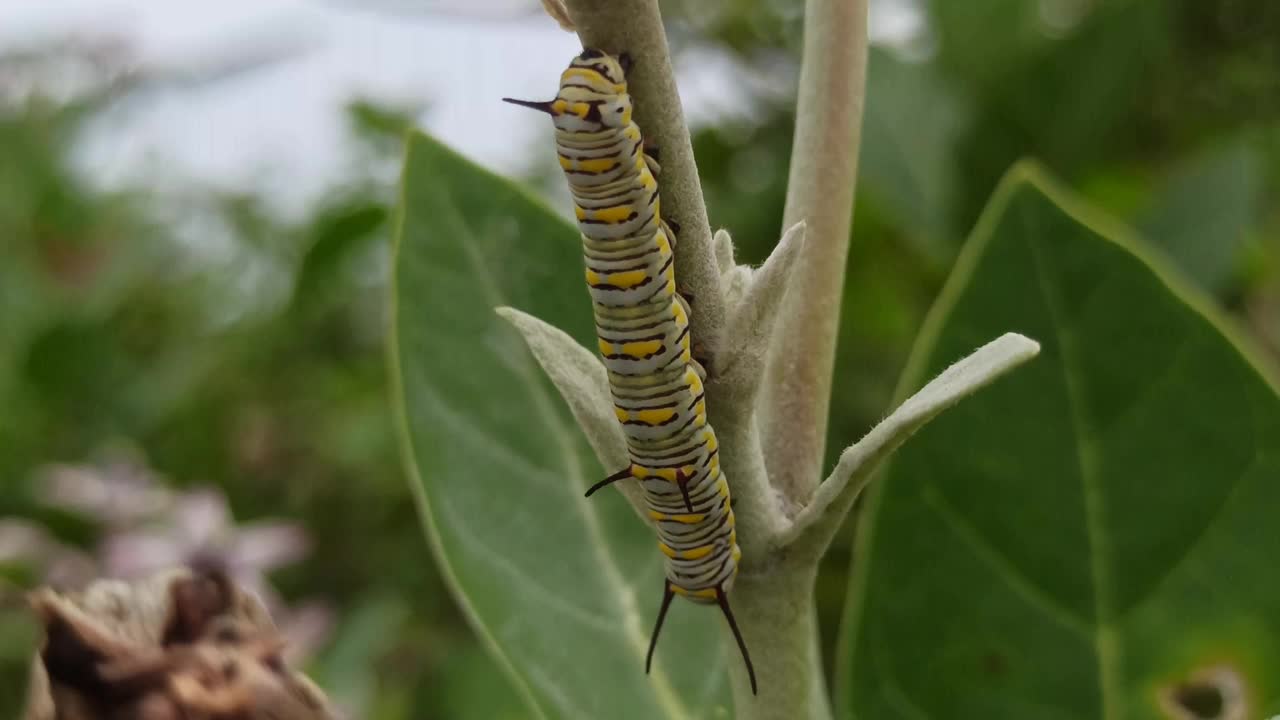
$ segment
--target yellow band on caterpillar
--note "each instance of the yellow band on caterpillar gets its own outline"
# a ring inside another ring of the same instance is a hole
[[[690,525],[697,524],[703,521],[706,517],[706,513],[682,514],[667,514],[657,510],[649,509],[649,517],[656,521],[667,521]]]

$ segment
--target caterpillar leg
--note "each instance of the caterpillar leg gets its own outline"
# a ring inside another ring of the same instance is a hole
[[[656,178],[660,176],[661,172],[661,166],[658,159],[658,149],[646,143],[643,146],[643,153],[646,164],[651,174]]]
[[[692,359],[692,365],[701,380],[706,381],[708,377],[708,369],[711,359],[705,354],[705,349],[700,342],[693,340],[690,347]],[[691,305],[693,301],[692,295],[678,290],[674,298],[675,302],[679,303],[687,317],[692,317]]]
[[[703,349],[700,343],[694,342],[691,347],[691,351],[692,359],[690,363],[693,368],[703,382],[707,381],[709,374],[707,367],[709,363],[709,359],[703,354]]]
[[[663,623],[671,602],[674,595],[674,591],[669,581],[664,576],[663,581],[664,584],[663,597],[660,608],[652,634],[645,662],[645,673],[649,673],[652,659]]]
[[[757,683],[753,665],[743,638],[728,603],[727,595],[721,586],[716,586],[716,600],[729,625],[741,652],[748,674],[753,695],[757,694]]]
[[[692,313],[691,300],[683,293],[678,288],[673,300],[680,305],[686,317],[691,317]]]
[[[678,225],[670,221],[663,219],[661,222],[664,233],[668,239],[668,240],[673,251],[677,246],[678,239],[677,232]]]
[[[622,470],[601,480],[593,485],[586,491],[585,496],[590,497],[594,492],[615,482],[632,477],[631,465]]]

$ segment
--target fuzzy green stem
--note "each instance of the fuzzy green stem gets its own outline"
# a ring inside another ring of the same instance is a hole
[[[720,331],[724,326],[725,314],[709,224],[688,129],[683,114],[657,0],[565,0],[583,45],[615,54],[628,53],[634,62],[628,74],[628,89],[635,102],[635,116],[648,144],[661,150],[661,208],[663,217],[679,225],[676,271],[681,292],[693,299],[691,336],[700,347],[700,355],[714,359],[720,354]]]
[[[767,387],[762,403],[766,460],[771,482],[795,507],[808,501],[821,476],[839,316],[851,225],[865,87],[867,48],[867,0],[807,0],[804,45],[789,182],[783,222],[784,230],[801,221],[807,222],[807,249],[794,271],[783,315],[790,321],[774,339]]]
[[[661,196],[663,216],[678,222],[681,227],[676,255],[677,273],[682,292],[693,297],[692,339],[713,362],[707,390],[708,415],[721,441],[723,467],[734,494],[739,542],[743,551],[742,569],[729,599],[751,649],[761,683],[759,696],[753,696],[745,673],[737,662],[731,675],[735,704],[734,716],[740,720],[828,720],[830,713],[821,675],[812,593],[817,558],[787,564],[768,544],[784,528],[785,518],[765,473],[762,447],[752,408],[729,403],[727,396],[734,388],[716,381],[716,365],[723,356],[720,337],[727,320],[712,240],[688,130],[684,122],[657,0],[567,0],[566,5],[584,45],[615,53],[627,52],[635,62],[627,81],[636,105],[636,118],[647,139],[661,148]],[[738,650],[727,631],[725,635],[735,658]]]
[[[751,653],[759,683],[759,693],[753,696],[733,639],[725,639],[724,650],[728,656],[734,695],[735,717],[741,720],[830,720],[832,713],[826,690],[818,642],[816,610],[813,601],[817,566],[807,561],[791,563],[782,558],[775,558],[778,562],[741,573],[731,594],[733,608]]]

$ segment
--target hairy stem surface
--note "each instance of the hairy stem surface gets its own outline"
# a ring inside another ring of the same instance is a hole
[[[783,228],[806,221],[808,247],[793,275],[781,332],[775,335],[763,407],[764,445],[771,483],[796,507],[808,501],[821,476],[840,307],[851,225],[865,87],[867,47],[867,0],[808,0],[795,132]]]
[[[826,691],[819,648],[814,593],[816,566],[807,560],[790,564],[780,557],[772,566],[740,574],[731,593],[731,601],[752,657],[759,683],[759,694],[753,696],[734,641],[725,633],[724,650],[730,668],[736,718],[754,720],[830,720],[832,714]]]

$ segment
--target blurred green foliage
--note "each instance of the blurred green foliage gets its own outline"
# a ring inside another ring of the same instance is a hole
[[[349,178],[299,221],[282,221],[254,196],[204,194],[162,207],[150,188],[124,193],[97,190],[72,169],[70,149],[87,118],[136,89],[116,86],[64,104],[35,95],[0,107],[0,212],[5,262],[0,263],[0,466],[0,516],[37,518],[65,542],[89,547],[102,532],[36,500],[36,469],[49,462],[86,462],[121,444],[143,448],[151,465],[178,485],[209,484],[223,488],[238,519],[283,515],[301,521],[312,538],[311,560],[275,576],[285,596],[324,594],[344,620],[314,668],[343,699],[367,700],[367,718],[419,718],[430,707],[438,670],[456,644],[471,645],[428,560],[393,441],[384,380],[387,187],[371,175]],[[407,115],[357,101],[349,114],[370,166],[397,158]],[[0,716],[13,717],[22,698],[31,633],[0,635]],[[0,576],[23,587],[40,581],[31,569],[0,562]],[[158,219],[160,212],[187,220],[183,230]],[[10,611],[0,611],[5,628],[17,622],[9,595]],[[17,70],[0,59],[0,74]]]
[[[923,0],[924,24],[918,34],[895,46],[873,47],[869,64],[859,180],[827,449],[828,462],[884,415],[912,342],[958,250],[1002,174],[1020,157],[1035,157],[1093,202],[1144,232],[1185,274],[1220,299],[1274,359],[1280,354],[1280,73],[1280,6],[1270,0]],[[713,224],[731,229],[742,261],[761,263],[779,234],[793,121],[793,97],[786,92],[757,98],[748,120],[704,128],[695,133],[695,150]],[[723,12],[709,18],[703,5],[687,0],[668,4],[680,14],[686,44],[714,41],[734,52],[745,76],[785,76],[777,66],[800,56],[801,2],[726,1]],[[826,559],[817,591],[822,627],[838,627],[851,557],[848,531]]]
[[[114,79],[69,101],[37,93],[0,98],[0,443],[0,516],[33,517],[66,543],[89,547],[102,529],[35,501],[31,488],[36,469],[48,462],[84,462],[118,442],[143,449],[152,466],[179,485],[206,483],[224,488],[238,519],[288,515],[306,525],[316,545],[308,561],[274,576],[286,596],[329,595],[342,622],[312,667],[326,686],[369,701],[369,718],[464,717],[464,687],[494,688],[478,678],[489,672],[431,567],[395,448],[386,398],[383,350],[389,190],[370,173],[350,178],[298,220],[281,220],[260,198],[206,193],[176,199],[153,188],[104,192],[73,170],[70,153],[87,120],[136,87]],[[1280,61],[1280,6],[1269,0],[920,0],[921,30],[899,46],[872,50],[858,194],[828,448],[832,456],[883,415],[908,350],[958,248],[1001,174],[1018,158],[1032,155],[1094,202],[1141,229],[1193,279],[1216,296],[1272,355],[1280,351]],[[730,54],[744,77],[762,78],[747,114],[696,130],[695,146],[713,224],[731,229],[744,262],[761,262],[779,233],[792,127],[790,90],[802,21],[800,0],[666,1],[676,48],[710,48]],[[398,155],[405,113],[358,103],[349,114],[370,168]],[[30,638],[12,632],[14,610],[0,610],[0,716],[14,716]],[[829,555],[818,596],[824,628],[837,627],[849,563],[847,544]],[[40,580],[28,568],[0,564],[0,576],[23,587]],[[35,61],[26,56],[0,58],[0,81]],[[494,694],[495,714],[507,698]]]

